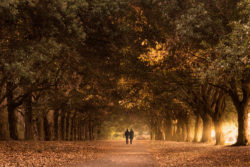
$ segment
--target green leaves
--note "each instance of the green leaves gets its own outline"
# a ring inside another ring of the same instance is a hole
[[[216,52],[218,55],[215,60],[212,61],[210,67],[212,67],[217,76],[219,74],[223,77],[228,79],[229,80],[233,79],[239,80],[244,78],[250,75],[249,70],[247,67],[249,64],[249,43],[250,45],[249,36],[249,21],[248,22],[244,22],[241,20],[247,16],[243,15],[241,18],[240,16],[238,21],[232,21],[230,24],[232,31],[231,33],[222,37],[220,42],[216,48]],[[244,14],[245,9],[250,7],[246,4],[245,8],[241,8],[241,10]],[[238,4],[240,5],[241,6],[243,2]],[[248,15],[248,20],[249,20],[249,16]]]

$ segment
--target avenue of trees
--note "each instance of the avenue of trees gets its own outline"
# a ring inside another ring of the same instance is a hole
[[[227,121],[229,112],[235,112],[238,128],[238,136],[235,145],[248,145],[248,117],[250,102],[249,14],[250,4],[248,0],[2,0],[0,4],[0,130],[0,139],[24,140],[92,140],[104,137],[103,126],[114,119],[118,120],[119,112],[123,113],[123,121],[129,113],[135,114],[149,127],[152,139],[202,142],[212,142],[211,131],[215,130],[216,144],[224,144],[223,124]]]

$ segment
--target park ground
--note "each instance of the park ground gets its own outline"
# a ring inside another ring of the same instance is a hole
[[[0,141],[0,167],[17,166],[46,166],[50,167],[63,166],[68,167],[72,166],[79,167],[121,167],[125,166],[134,167],[160,167],[164,166],[171,167],[197,167],[213,167],[217,166],[238,167],[246,167],[250,166],[250,146],[241,147],[221,146],[215,146],[211,144],[198,143],[178,142],[154,141],[141,141],[137,140],[131,145],[126,145],[124,141],[102,141],[80,142],[65,142],[51,141],[47,142],[37,141]]]

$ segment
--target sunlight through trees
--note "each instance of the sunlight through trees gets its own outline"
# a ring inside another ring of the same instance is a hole
[[[7,140],[78,140],[121,139],[123,131],[127,128],[134,128],[138,139],[143,139],[196,142],[210,142],[220,145],[228,144],[243,145],[248,145],[249,129],[250,84],[249,31],[249,0],[230,1],[226,0],[215,1],[207,0],[192,1],[188,0],[56,0],[2,0],[0,6],[0,140]]]

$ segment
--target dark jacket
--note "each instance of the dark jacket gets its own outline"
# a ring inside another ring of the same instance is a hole
[[[127,129],[125,132],[125,136],[127,139],[130,135],[129,131]]]
[[[134,131],[131,129],[129,133],[130,138],[133,139],[134,137]]]

